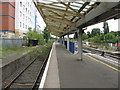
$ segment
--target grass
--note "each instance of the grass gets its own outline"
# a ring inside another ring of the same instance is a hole
[[[20,55],[22,55],[35,49],[32,47],[22,47],[8,48],[4,48],[0,47],[0,58],[3,58],[11,55],[17,53]]]
[[[44,60],[48,54],[51,48],[52,44],[53,43],[50,43],[45,45],[38,51],[37,52],[37,56]]]
[[[40,58],[40,60],[45,60],[46,59],[48,54],[49,54],[52,44],[52,42],[50,42],[46,44],[40,46],[40,48],[36,50],[36,54],[31,57],[32,59],[30,60],[34,60],[36,58]]]
[[[0,46],[0,58],[2,58],[2,48]]]
[[[4,48],[0,47],[0,58],[3,58],[11,55],[15,55],[14,54],[18,56],[21,56],[35,49],[35,47],[22,47],[8,48]],[[43,57],[44,59],[44,55],[45,57],[48,52],[49,52],[50,48],[51,47],[53,42],[49,42],[48,44],[41,45],[44,46],[40,49],[42,50],[38,50],[38,53],[42,59]],[[38,56],[38,55],[37,54],[37,56]]]
[[[113,46],[114,47],[109,46],[99,45],[88,45],[84,44],[83,46],[88,47],[90,47],[98,49],[99,47],[99,49],[108,50],[116,51],[117,49],[117,47]]]

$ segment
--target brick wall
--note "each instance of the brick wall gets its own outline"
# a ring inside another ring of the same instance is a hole
[[[0,19],[1,21],[0,22],[2,22],[2,24],[0,24],[0,32],[13,32],[14,34],[15,30],[15,2],[0,2],[0,3],[2,10],[0,13]]]

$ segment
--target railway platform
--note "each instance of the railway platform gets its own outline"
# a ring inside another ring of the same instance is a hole
[[[54,43],[50,56],[50,57],[47,63],[47,69],[44,73],[39,88],[106,88],[105,90],[109,90],[107,88],[111,88],[110,90],[113,88],[114,90],[118,90],[118,74],[119,70],[103,62],[96,59],[85,53],[84,53],[82,61],[78,61],[78,55],[70,53],[63,45],[58,43]]]

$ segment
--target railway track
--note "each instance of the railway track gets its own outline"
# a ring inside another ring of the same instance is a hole
[[[96,50],[92,48],[92,51],[90,47],[89,49],[84,48],[83,51],[84,52],[89,55],[95,58],[100,61],[101,61],[109,65],[110,65],[115,68],[119,68],[120,66],[120,62],[119,64],[120,57],[118,55],[120,54],[118,53],[105,52],[104,51],[104,55],[102,54],[103,52],[102,50]]]
[[[120,60],[120,53],[114,53],[101,50],[91,48],[85,47],[83,49],[84,52],[91,53],[96,53],[102,56],[107,56]]]
[[[2,89],[3,90],[12,90],[14,89],[25,90],[29,89],[27,90],[37,90],[37,89],[39,86],[42,75],[46,65],[47,60],[49,56],[49,52],[46,56],[47,57],[43,60],[42,60],[38,57],[29,64],[17,75],[16,74],[16,78],[15,76],[11,81],[6,83]]]

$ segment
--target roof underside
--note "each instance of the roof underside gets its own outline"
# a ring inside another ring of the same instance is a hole
[[[35,4],[36,4],[37,7],[45,22],[47,26],[47,28],[52,32],[50,33],[56,36],[61,36],[65,34],[71,27],[75,27],[76,26],[76,22],[81,19],[85,17],[86,14],[90,12],[90,11],[98,6],[99,6],[100,2],[96,2],[96,0],[92,0],[89,2],[85,2],[82,0],[77,0],[73,2],[64,2],[60,0],[37,0]]]

